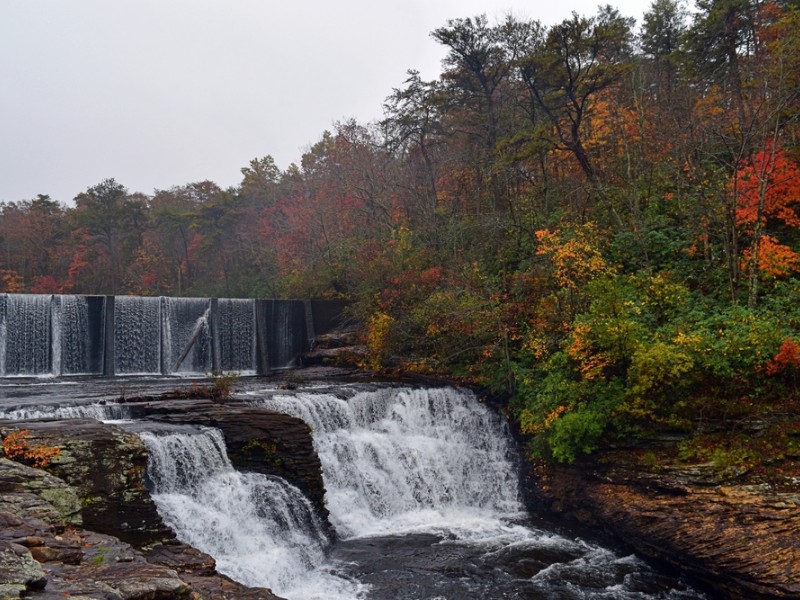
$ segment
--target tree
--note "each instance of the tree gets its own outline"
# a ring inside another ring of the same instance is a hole
[[[758,277],[763,271],[775,276],[784,276],[800,270],[800,256],[788,246],[781,244],[770,233],[768,225],[777,223],[796,232],[800,227],[800,169],[795,161],[790,158],[784,150],[774,148],[770,146],[756,153],[751,161],[737,171],[735,186],[738,190],[736,215],[737,221],[751,237],[751,245],[745,253],[749,274],[748,306],[756,307],[758,292]]]
[[[111,177],[90,188],[75,197],[76,209],[72,214],[77,229],[85,233],[94,254],[95,262],[92,266],[95,275],[88,291],[115,294],[122,290],[125,267],[135,255],[141,242],[141,237],[145,224],[147,199],[139,194],[130,195],[125,187]]]
[[[473,212],[479,215],[482,211],[482,202],[485,197],[493,211],[508,205],[509,197],[508,189],[497,165],[497,145],[503,131],[504,118],[509,109],[515,105],[508,81],[517,59],[529,48],[531,36],[538,32],[538,23],[519,22],[510,16],[496,26],[490,26],[485,14],[477,17],[447,21],[447,26],[434,31],[431,36],[450,50],[443,62],[446,70],[442,77],[447,94],[446,110],[453,118],[453,134],[465,136],[465,156],[473,173],[475,190],[470,192],[474,205]]]
[[[550,122],[556,135],[555,145],[572,153],[587,178],[594,183],[597,177],[597,171],[585,147],[586,126],[591,115],[592,104],[599,93],[616,83],[630,67],[633,20],[621,16],[617,10],[607,6],[599,10],[598,16],[589,18],[576,15],[549,29],[544,43],[536,45],[530,54],[520,61],[520,74],[533,100]]]
[[[726,86],[738,112],[739,126],[744,129],[746,118],[744,98],[742,88],[741,55],[746,55],[752,52],[754,41],[754,4],[752,0],[698,0],[697,5],[698,11],[695,16],[694,22],[687,35],[687,46],[690,62],[699,73],[709,78],[712,82]]]
[[[656,73],[656,80],[665,102],[671,102],[682,39],[687,29],[686,23],[687,13],[681,1],[675,0],[653,0],[649,10],[644,15],[643,22],[639,37],[639,44],[644,54],[652,59]]]
[[[240,188],[240,197],[249,204],[261,207],[275,205],[276,187],[280,179],[281,174],[280,170],[276,165],[272,156],[268,155],[262,158],[251,160],[248,167],[243,167],[241,171],[243,178]]]
[[[26,286],[32,286],[37,279],[55,274],[59,275],[63,282],[63,276],[66,271],[66,257],[70,254],[68,226],[65,222],[65,211],[63,207],[48,196],[39,194],[35,200],[27,200],[14,204],[0,205],[0,237],[5,255],[3,261],[5,266],[18,272]]]
[[[437,174],[437,148],[444,144],[441,138],[442,130],[437,102],[438,86],[435,82],[423,82],[418,71],[409,70],[404,88],[394,90],[384,104],[385,117],[381,124],[388,146],[393,153],[408,166],[408,182],[405,178],[399,181],[403,192],[412,194],[418,200],[416,204],[420,207],[422,220],[427,220],[434,216],[438,205]]]

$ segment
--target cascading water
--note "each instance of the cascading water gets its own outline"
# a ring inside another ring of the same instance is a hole
[[[114,350],[115,362],[114,373],[119,374],[161,374],[161,298],[117,296],[114,305]]]
[[[212,555],[216,560],[219,571],[246,585],[271,588],[275,593],[288,598],[330,600],[361,597],[364,586],[332,573],[326,557],[327,539],[310,503],[301,492],[282,479],[258,474],[236,472],[228,460],[222,435],[218,430],[204,428],[163,434],[144,432],[139,434],[148,448],[148,475],[153,484],[153,498],[163,519],[182,540]]]
[[[129,419],[130,411],[124,404],[105,402],[101,403],[60,406],[49,405],[39,406],[34,405],[0,410],[0,419],[24,421],[35,419],[95,419],[101,421],[117,421]]]
[[[0,375],[5,376],[30,375],[42,375],[51,373],[51,358],[52,348],[50,308],[52,295],[3,294],[0,315]]]
[[[0,294],[0,377],[95,375],[135,375],[206,374],[214,370],[250,375],[298,366],[303,351],[309,347],[314,334],[314,317],[310,302],[280,300],[182,298],[161,297]],[[335,320],[328,315],[322,322],[332,327]]]
[[[292,393],[277,389],[255,389],[261,383],[249,382],[251,403],[298,416],[311,425],[326,487],[326,504],[338,537],[329,545],[307,499],[285,481],[261,475],[236,473],[228,461],[219,431],[129,420],[136,406],[109,400],[121,384],[97,379],[92,386],[40,381],[16,398],[17,383],[6,383],[0,392],[15,397],[16,406],[0,410],[0,418],[96,418],[104,421],[126,419],[125,428],[142,435],[151,456],[148,473],[159,511],[180,538],[214,556],[221,571],[247,585],[268,587],[289,600],[327,599],[416,600],[479,598],[486,600],[548,598],[626,600],[659,598],[672,600],[704,598],[675,577],[657,573],[635,557],[622,555],[578,538],[568,538],[535,526],[519,501],[514,449],[501,419],[469,394],[449,389],[415,389],[388,387],[321,386]],[[143,380],[129,385],[152,387],[159,380]],[[87,392],[98,399],[89,405]]]
[[[206,373],[212,371],[211,340],[211,333],[209,325],[210,300],[200,298],[168,298],[164,297],[164,349],[165,371],[171,373]]]
[[[450,389],[402,389],[386,388],[371,392],[362,392],[347,400],[327,394],[302,394],[298,397],[274,396],[263,403],[270,409],[294,415],[306,421],[315,432],[314,443],[323,465],[327,501],[332,523],[343,538],[478,526],[500,515],[512,516],[522,511],[512,453],[499,418],[469,396]]]
[[[269,305],[267,319],[269,365],[271,369],[276,370],[294,367],[297,363],[297,358],[302,352],[306,342],[305,329],[305,318],[302,304],[293,301],[272,300]]]
[[[255,301],[242,299],[218,299],[217,320],[215,324],[215,351],[219,359],[219,368],[223,371],[233,371],[243,374],[252,374],[256,372],[256,334]]]
[[[52,370],[54,375],[73,374],[84,374],[90,372],[90,350],[88,341],[89,321],[89,310],[87,297],[81,296],[62,295],[53,297],[53,347]]]
[[[675,580],[664,582],[635,557],[622,557],[600,547],[533,528],[520,502],[514,455],[503,421],[468,393],[449,389],[408,389],[384,388],[340,398],[340,393],[263,394],[254,404],[302,418],[311,426],[321,463],[331,521],[342,540],[334,547],[334,556],[353,565],[350,573],[372,586],[369,598],[391,599],[442,598],[604,598],[613,599],[702,597]]]

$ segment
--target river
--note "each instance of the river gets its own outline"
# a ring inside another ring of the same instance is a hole
[[[333,536],[301,492],[280,478],[236,471],[229,462],[222,433],[212,428],[150,426],[146,423],[125,423],[125,406],[114,403],[117,397],[159,393],[186,384],[181,378],[119,378],[105,379],[14,379],[0,382],[0,417],[85,416],[120,422],[141,436],[149,450],[148,480],[160,514],[179,537],[215,557],[220,571],[247,585],[268,587],[290,600],[507,599],[549,598],[670,599],[705,597],[674,575],[662,572],[633,555],[599,544],[589,536],[559,529],[522,500],[519,454],[503,420],[468,392],[446,387],[316,383],[287,391],[262,378],[243,378],[236,387],[239,401],[300,417],[312,427],[315,448],[320,458]]]

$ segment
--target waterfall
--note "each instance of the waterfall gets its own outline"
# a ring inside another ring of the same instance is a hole
[[[89,332],[89,309],[87,297],[81,296],[61,295],[53,297],[53,348],[52,371],[54,375],[71,374],[85,374],[90,372],[90,352],[88,330]]]
[[[20,375],[43,375],[51,373],[52,340],[51,335],[51,295],[2,294],[2,310],[0,316],[0,374],[5,376]]]
[[[334,326],[335,319],[328,315],[320,328],[314,326],[315,318],[311,302],[280,300],[226,299],[117,296],[0,294],[0,377],[95,375],[133,375],[206,374],[215,370],[250,375],[299,366],[299,356],[313,343],[313,335]]]
[[[212,369],[211,342],[211,333],[209,325],[210,300],[200,298],[170,298],[164,297],[164,365],[166,372],[199,373],[209,373]]]
[[[326,558],[327,541],[320,522],[309,502],[298,489],[279,478],[235,471],[228,459],[222,434],[217,429],[203,428],[162,434],[143,432],[139,434],[148,448],[148,475],[153,485],[153,498],[162,517],[180,539],[212,555],[216,560],[219,571],[246,585],[268,587],[281,596],[299,599],[319,599],[356,598],[362,595],[363,586],[332,573]]]
[[[249,392],[253,404],[298,416],[311,426],[325,485],[325,500],[337,537],[331,544],[309,501],[296,488],[280,478],[234,471],[220,430],[193,426],[129,420],[122,426],[142,437],[149,454],[146,480],[161,517],[180,539],[215,557],[219,571],[248,586],[267,587],[289,600],[374,600],[468,598],[583,598],[588,600],[695,599],[704,597],[674,578],[654,572],[636,557],[623,555],[578,538],[570,538],[535,527],[519,501],[516,455],[503,420],[469,393],[448,388],[420,389],[393,387],[318,386],[290,394],[281,389],[254,389]],[[37,403],[0,410],[0,417],[13,419],[90,417],[106,421],[124,419],[133,413],[131,405],[96,402],[62,407],[45,397]]]
[[[61,406],[53,405],[38,405],[25,406],[7,409],[0,409],[0,419],[24,421],[35,419],[94,419],[100,421],[117,421],[130,419],[130,410],[128,406],[111,402]]]
[[[160,374],[162,370],[161,365],[161,298],[123,296],[119,296],[115,298],[114,319],[114,353],[115,359],[114,372],[118,374]]]
[[[500,519],[513,516],[523,510],[519,497],[516,468],[504,425],[498,417],[477,401],[472,394],[451,389],[407,389],[385,388],[374,391],[361,392],[346,400],[330,394],[301,393],[296,396],[274,395],[258,402],[267,408],[299,417],[308,423],[314,431],[314,443],[322,463],[327,502],[332,524],[343,538],[427,531],[443,531],[460,536],[469,536],[500,526]]]
[[[305,314],[302,302],[274,300],[270,302],[267,329],[268,333],[269,369],[277,370],[289,368],[296,366],[297,358],[302,352],[306,344],[305,325]]]
[[[243,374],[253,374],[257,371],[256,362],[256,334],[255,301],[242,299],[218,299],[217,320],[215,324],[215,351],[219,359],[219,369],[223,371],[233,371]]]

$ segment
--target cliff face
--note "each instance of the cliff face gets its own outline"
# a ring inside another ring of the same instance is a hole
[[[0,437],[25,428],[29,434],[25,442],[32,447],[43,445],[61,450],[42,470],[0,457],[0,598],[63,598],[73,597],[142,600],[183,598],[280,600],[264,588],[247,588],[216,573],[213,558],[176,540],[160,519],[143,483],[142,476],[146,463],[145,449],[138,437],[117,427],[88,420],[61,421],[0,422]]]
[[[281,477],[301,490],[314,505],[326,523],[328,512],[324,504],[324,487],[321,464],[313,446],[311,431],[307,424],[300,419],[287,415],[232,402],[218,403],[202,399],[180,400],[163,400],[143,398],[128,400],[128,406],[135,418],[167,423],[203,425],[220,429],[224,435],[229,457],[237,469]]]
[[[604,457],[603,463],[586,461],[570,466],[536,463],[532,475],[535,504],[560,515],[566,520],[601,530],[646,556],[679,567],[712,590],[729,598],[800,598],[800,494],[790,491],[779,491],[769,486],[708,484],[702,473],[691,470],[654,474],[629,466],[630,458],[617,455]]]

